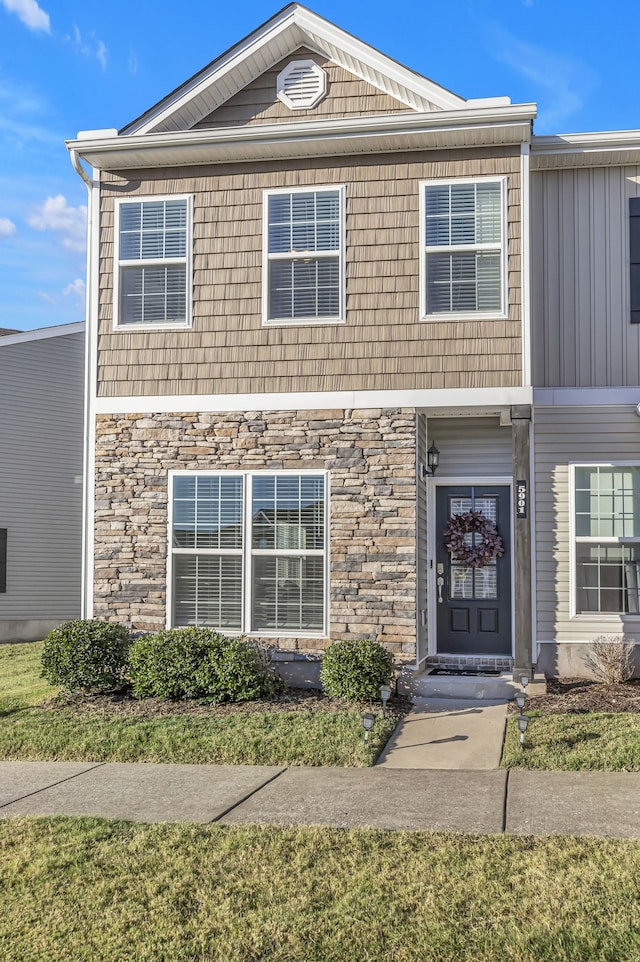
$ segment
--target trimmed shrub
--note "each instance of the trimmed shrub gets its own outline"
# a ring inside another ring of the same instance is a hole
[[[252,700],[271,697],[283,687],[280,679],[269,667],[266,657],[260,649],[241,638],[229,638],[207,627],[187,627],[167,630],[141,637],[133,642],[130,651],[130,675],[133,685],[133,695],[139,698],[152,697],[171,699],[205,699],[215,702]]]
[[[379,686],[390,684],[393,673],[393,655],[377,641],[363,640],[357,641],[340,641],[331,645],[324,654],[320,675],[323,690],[329,697],[355,701],[364,701],[380,699]]]
[[[42,675],[50,684],[59,686],[68,693],[110,690],[124,686],[128,666],[129,636],[124,626],[95,620],[78,620],[67,622],[52,630],[45,640],[42,655]]]

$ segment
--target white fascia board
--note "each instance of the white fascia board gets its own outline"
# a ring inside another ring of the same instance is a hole
[[[0,348],[16,344],[63,336],[66,336],[78,333],[84,333],[85,329],[85,321],[65,324],[2,336],[0,336]]]
[[[567,134],[541,137],[533,136],[531,144],[532,169],[545,169],[554,166],[554,157],[558,166],[571,166],[571,159],[575,159],[575,166],[596,165],[605,166],[619,163],[619,155],[630,152],[640,152],[640,130],[628,130],[591,133]]]
[[[350,60],[350,70],[381,89],[386,89],[384,79],[376,84],[368,74],[369,70],[390,81],[389,88],[395,83],[409,91],[417,98],[434,104],[444,110],[466,108],[464,99],[400,64],[305,8],[295,6],[288,7],[212,64],[210,69],[200,74],[163,101],[159,109],[126,126],[127,135],[149,133],[166,122],[184,106],[211,86],[227,78],[242,64],[247,65],[257,53],[267,53],[266,59],[273,65],[283,56],[279,47],[271,54],[267,49],[287,32],[292,35],[287,45],[292,51],[305,44],[322,52],[322,47],[326,45]],[[403,97],[401,91],[396,91],[391,95],[408,106],[414,107],[410,97]],[[230,86],[239,90],[247,83],[246,76],[241,84],[232,82]],[[264,68],[248,72],[258,77]],[[363,64],[368,70],[357,71],[357,63]]]
[[[178,395],[156,396],[100,397],[95,400],[95,414],[117,415],[122,414],[172,413],[183,411],[192,411],[204,413],[217,413],[259,410],[266,411],[375,408],[384,407],[398,408],[402,407],[426,409],[449,408],[460,406],[466,409],[479,408],[491,408],[532,403],[532,392],[530,388],[512,387],[510,388],[386,390],[230,395]]]
[[[631,405],[635,407],[640,403],[640,386],[636,387],[596,387],[574,388],[535,388],[533,392],[533,402],[535,406],[544,407],[581,406],[622,406]]]
[[[366,151],[366,138],[375,139],[376,143],[371,149],[379,150],[379,137],[419,136],[425,140],[415,147],[428,149],[428,138],[443,132],[473,130],[479,132],[480,141],[486,129],[488,143],[496,144],[491,132],[500,127],[510,134],[501,136],[498,142],[519,143],[529,141],[531,119],[535,116],[535,105],[526,104],[502,107],[355,118],[322,121],[318,123],[298,122],[192,131],[99,138],[91,142],[74,140],[66,142],[67,148],[98,169],[126,169],[132,165],[130,158],[135,151],[137,159],[135,166],[159,166],[154,160],[154,153],[163,152],[163,165],[167,163],[167,153],[171,152],[171,163],[186,163],[181,151],[225,148],[225,163],[237,154],[237,160],[247,160],[247,149],[254,146],[261,147],[273,154],[279,147],[290,156],[295,156],[295,146],[317,142],[317,155],[330,155],[332,143],[347,139],[362,141],[358,149]],[[205,162],[204,157],[191,163]]]

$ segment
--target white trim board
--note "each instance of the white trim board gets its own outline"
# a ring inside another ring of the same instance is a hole
[[[95,402],[95,414],[142,414],[187,412],[218,413],[243,411],[259,409],[263,411],[377,408],[381,407],[438,408],[462,407],[466,409],[472,408],[503,407],[533,404],[533,390],[527,387],[511,387],[507,388],[387,390],[219,395],[178,395],[156,396],[98,397]]]
[[[56,337],[65,336],[85,332],[85,321],[80,322],[74,322],[62,325],[58,325],[47,328],[40,328],[35,330],[0,336],[0,348],[15,344],[23,343]]]
[[[583,387],[561,388],[533,388],[533,403],[537,406],[600,406],[631,405],[636,406],[640,401],[640,387]]]

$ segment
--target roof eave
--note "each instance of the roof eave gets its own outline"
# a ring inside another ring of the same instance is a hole
[[[533,137],[531,148],[531,168],[537,170],[577,167],[608,166],[619,166],[640,163],[640,129],[626,131],[612,131]]]

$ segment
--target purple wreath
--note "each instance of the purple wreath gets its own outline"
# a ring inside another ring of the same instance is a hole
[[[443,533],[446,547],[453,559],[461,563],[467,568],[478,568],[486,566],[495,558],[503,556],[504,552],[503,542],[497,530],[495,523],[478,511],[471,510],[451,517]],[[465,540],[465,535],[470,533],[479,535],[480,539],[471,539],[477,544],[468,544]]]

